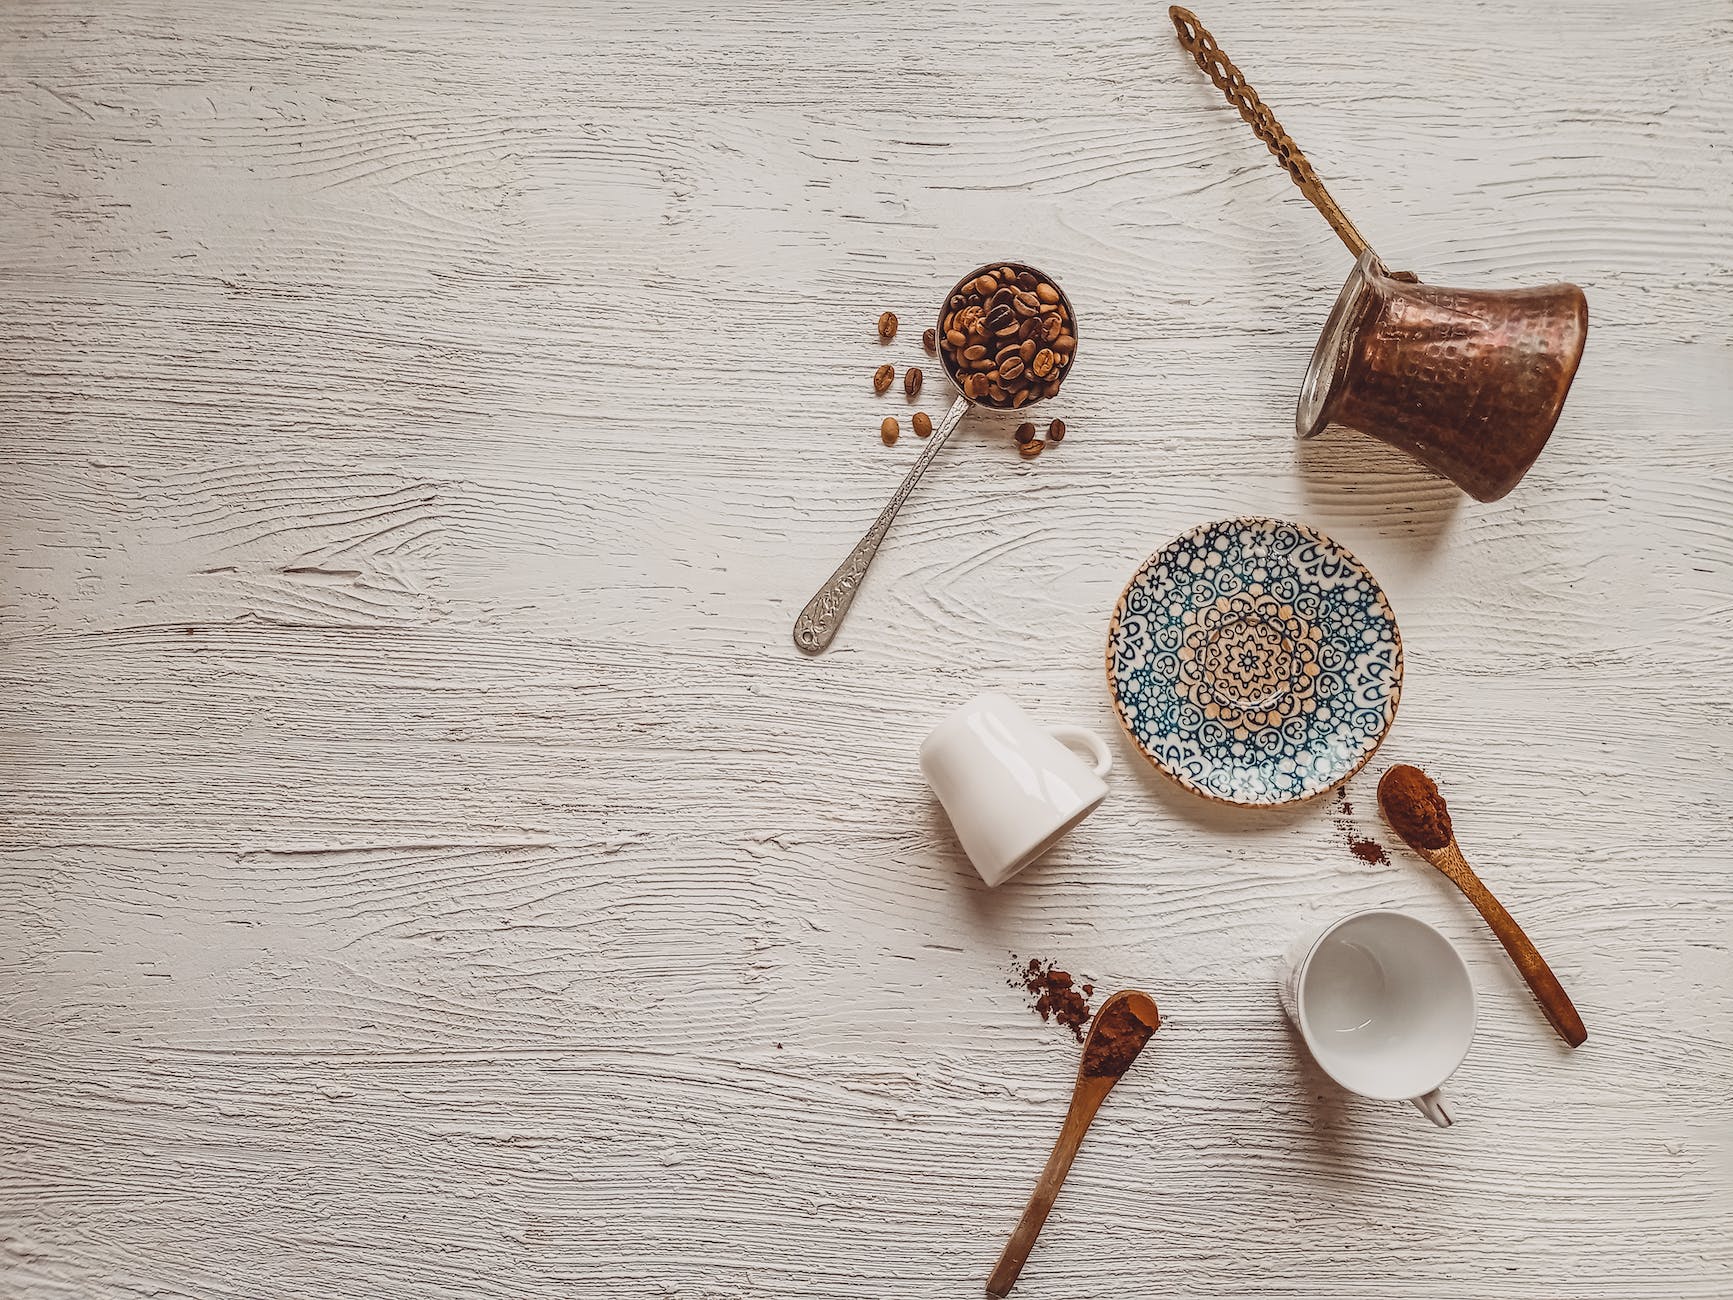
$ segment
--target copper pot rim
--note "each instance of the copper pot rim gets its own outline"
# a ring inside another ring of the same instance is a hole
[[[1373,277],[1384,273],[1383,265],[1369,248],[1361,254],[1341,289],[1322,330],[1305,372],[1296,409],[1296,433],[1304,441],[1318,436],[1332,421],[1342,385],[1348,327],[1366,308]]]

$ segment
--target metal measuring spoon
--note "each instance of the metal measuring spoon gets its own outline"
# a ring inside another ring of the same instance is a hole
[[[973,404],[1000,410],[1023,410],[1044,399],[1036,396],[1019,407],[994,401],[988,394],[973,399],[963,394],[964,375],[950,349],[941,342],[939,355],[942,366],[959,393],[943,420],[936,426],[919,458],[858,544],[801,611],[794,626],[794,642],[802,650],[815,653],[826,648],[834,638],[883,539],[899,511],[929,465]],[[956,283],[942,302],[936,324],[941,341],[944,336],[944,321],[953,301],[982,275],[996,275],[1002,267],[1028,273],[1057,290],[1073,340],[1078,336],[1077,317],[1068,298],[1056,280],[1023,262],[1000,260],[978,267]],[[1060,380],[1069,374],[1068,362]]]

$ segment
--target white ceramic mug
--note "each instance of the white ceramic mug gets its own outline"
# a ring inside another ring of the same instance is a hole
[[[1344,1088],[1371,1098],[1410,1101],[1441,1128],[1455,1120],[1439,1091],[1467,1055],[1476,1024],[1476,996],[1466,964],[1447,938],[1427,923],[1399,911],[1373,910],[1353,914],[1303,938],[1286,953],[1281,1002],[1319,1066]]]
[[[1001,884],[1039,857],[1098,806],[1108,793],[1102,778],[1111,768],[1111,756],[1103,739],[1079,726],[1041,727],[1005,695],[988,692],[977,697],[941,722],[923,741],[919,754],[920,770],[945,809],[969,859],[988,886]],[[1094,763],[1087,763],[1060,741],[1073,741],[1088,751]]]

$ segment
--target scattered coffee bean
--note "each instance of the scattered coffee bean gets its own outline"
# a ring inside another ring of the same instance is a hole
[[[983,271],[952,293],[935,334],[935,344],[949,374],[969,399],[1011,410],[1056,393],[1072,362],[1077,343],[1072,318],[1060,290],[1027,267],[1001,266]]]
[[[873,388],[875,393],[881,395],[888,391],[894,381],[895,375],[894,365],[889,364],[883,364],[876,369],[873,376]]]
[[[1050,423],[1047,434],[1047,440],[1055,443],[1063,440],[1066,433],[1066,426],[1063,420],[1055,418]]]
[[[917,436],[923,438],[928,437],[932,431],[932,422],[926,412],[916,412],[912,418],[912,427]]]
[[[1035,439],[1036,427],[1033,422],[1024,422],[1015,430],[1014,437],[1018,444],[1027,445]]]
[[[1032,458],[1041,454],[1045,445],[1042,440],[1037,439],[1019,445],[1019,454],[1025,458]]]
[[[897,420],[893,417],[886,417],[882,420],[880,428],[880,435],[883,442],[887,445],[893,445],[898,439],[900,430]]]
[[[878,334],[881,340],[888,341],[895,337],[898,325],[898,319],[894,313],[887,311],[879,317],[877,325]]]
[[[904,382],[905,393],[910,399],[918,395],[921,389],[923,380],[923,371],[918,367],[910,367],[905,371]]]
[[[928,354],[937,354],[937,331],[931,327],[924,331],[922,339],[923,347]]]

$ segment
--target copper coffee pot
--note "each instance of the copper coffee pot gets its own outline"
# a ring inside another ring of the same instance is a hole
[[[1564,283],[1517,291],[1448,289],[1424,284],[1409,272],[1389,272],[1326,190],[1309,161],[1192,12],[1175,5],[1169,11],[1182,45],[1234,106],[1358,259],[1324,328],[1304,378],[1296,415],[1298,436],[1312,438],[1331,422],[1357,429],[1403,450],[1482,501],[1496,501],[1511,490],[1536,460],[1557,422],[1584,348],[1588,308],[1581,288]]]

